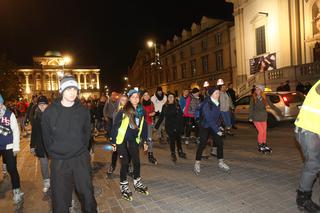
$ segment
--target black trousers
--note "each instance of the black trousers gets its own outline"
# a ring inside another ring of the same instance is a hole
[[[51,179],[52,199],[52,203],[53,213],[68,213],[72,197],[73,188],[74,186],[79,198],[81,204],[82,212],[89,213],[93,213],[97,212],[97,204],[94,195],[92,181],[91,176],[90,157],[89,152],[85,152],[79,156],[69,159],[62,160],[52,159],[51,162]]]
[[[6,166],[7,170],[10,175],[12,185],[12,189],[15,189],[20,188],[20,179],[19,174],[17,169],[17,165],[16,156],[14,156],[12,148],[8,150],[0,150],[0,156],[2,156],[3,160],[6,164]]]
[[[175,153],[175,146],[177,146],[178,151],[182,151],[181,140],[181,133],[176,131],[168,133],[169,139],[170,149],[171,153]]]
[[[129,164],[131,159],[133,166],[133,173],[134,179],[136,179],[140,177],[140,165],[139,148],[139,144],[136,143],[136,141],[125,141],[121,144],[117,145],[117,151],[121,160],[120,178],[120,182],[123,182],[127,180],[127,176]]]
[[[213,140],[217,147],[217,158],[219,159],[223,159],[223,142],[222,137],[218,135],[209,128],[206,128],[200,127],[200,132],[199,130],[200,138],[200,142],[198,145],[198,147],[196,153],[196,160],[199,161],[201,160],[203,151],[205,149],[210,133],[212,136]]]
[[[112,152],[111,165],[114,169],[116,168],[116,164],[118,156],[118,152],[116,151],[114,152]]]

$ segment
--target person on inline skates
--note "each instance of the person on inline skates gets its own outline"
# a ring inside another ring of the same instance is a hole
[[[113,151],[118,151],[119,156],[121,160],[120,179],[120,191],[124,199],[131,201],[132,199],[132,193],[128,186],[127,176],[129,160],[130,155],[133,165],[133,178],[134,186],[135,190],[141,193],[148,195],[148,187],[143,184],[141,179],[140,172],[140,165],[139,148],[140,144],[144,144],[144,150],[147,151],[147,124],[145,120],[144,111],[142,105],[138,102],[140,102],[140,96],[138,90],[133,89],[128,92],[129,100],[123,108],[123,109],[119,111],[115,118],[114,123],[111,134],[111,139],[113,146]]]

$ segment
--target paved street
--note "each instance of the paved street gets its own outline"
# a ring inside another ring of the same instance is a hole
[[[178,159],[177,164],[171,163],[168,145],[160,144],[155,144],[155,156],[159,162],[158,166],[150,165],[145,157],[141,152],[142,166],[142,176],[146,185],[150,187],[150,196],[145,196],[137,193],[133,194],[133,201],[129,202],[121,199],[119,191],[119,165],[116,170],[114,178],[110,179],[105,178],[106,169],[110,161],[110,152],[103,151],[103,144],[97,145],[94,163],[97,168],[94,177],[94,185],[98,189],[96,197],[100,212],[233,212],[298,212],[295,203],[295,192],[302,163],[302,158],[293,136],[293,126],[289,123],[282,124],[268,132],[269,143],[273,150],[273,154],[269,157],[256,152],[256,130],[250,124],[242,123],[238,125],[239,129],[235,131],[236,135],[225,139],[225,158],[232,170],[229,175],[217,169],[217,160],[212,158],[203,161],[201,174],[197,177],[193,173],[193,167],[195,155],[195,145],[190,145],[185,148],[188,160]],[[22,150],[18,157],[22,189],[25,193],[24,213],[38,213],[49,212],[48,202],[42,200],[42,183],[39,164],[38,160],[30,154],[28,141],[24,139],[21,144]],[[12,196],[10,188],[9,180],[3,180],[0,175],[0,206],[1,212],[13,212]],[[317,181],[314,191],[318,193],[314,195],[314,200],[319,202],[319,182]],[[130,186],[133,190],[132,183],[130,179]]]

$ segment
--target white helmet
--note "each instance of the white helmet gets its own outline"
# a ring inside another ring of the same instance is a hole
[[[203,85],[203,87],[208,87],[209,86],[209,82],[207,81],[205,81]]]
[[[217,82],[217,86],[224,85],[224,81],[222,79],[218,79]]]

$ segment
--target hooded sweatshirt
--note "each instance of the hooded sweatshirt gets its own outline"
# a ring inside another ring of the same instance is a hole
[[[88,151],[91,130],[90,125],[90,111],[84,107],[77,98],[75,102],[72,107],[64,107],[61,103],[61,98],[58,98],[49,106],[43,114],[42,119],[42,128],[44,143],[49,156],[54,159],[69,159],[80,155]]]

